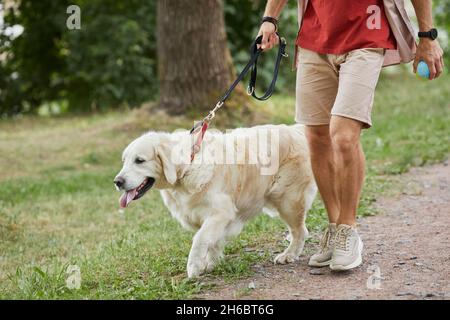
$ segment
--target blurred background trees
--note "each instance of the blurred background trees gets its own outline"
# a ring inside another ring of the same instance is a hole
[[[200,0],[186,1],[164,0],[155,1],[131,0],[3,0],[2,5],[3,23],[0,22],[0,115],[7,116],[26,113],[35,113],[44,108],[52,112],[83,112],[122,107],[136,107],[147,101],[160,101],[160,105],[174,113],[182,113],[188,108],[209,108],[227,87],[235,68],[239,69],[247,62],[249,46],[256,34],[266,0]],[[280,20],[280,32],[287,38],[291,59],[284,61],[276,90],[292,90],[295,82],[295,73],[291,71],[293,44],[297,31],[296,1],[290,1]],[[442,29],[450,30],[450,0],[437,0],[435,6],[437,19]],[[66,26],[67,8],[71,3],[81,7],[81,30],[69,30]],[[259,85],[264,86],[271,77],[273,60],[270,52],[264,68],[259,69]],[[13,26],[23,26],[23,32],[19,35],[9,32]],[[166,17],[157,25],[157,11]],[[192,83],[185,83],[192,76]],[[157,38],[157,29],[162,38]],[[216,76],[210,76],[209,72],[214,72]],[[181,95],[187,99],[179,101]]]
[[[58,106],[75,111],[85,111],[117,107],[123,105],[136,106],[149,99],[153,99],[157,89],[155,66],[156,53],[155,26],[156,21],[154,1],[129,0],[125,1],[107,0],[86,1],[50,0],[20,0],[18,7],[12,7],[5,12],[3,30],[15,25],[21,25],[24,29],[23,33],[15,39],[1,31],[0,53],[3,57],[0,67],[0,113],[10,115],[20,113],[33,112],[44,103],[59,102]],[[69,15],[65,12],[70,3],[81,6],[81,30],[69,30],[66,26],[66,20]]]
[[[450,0],[433,0],[434,6],[434,15],[436,23],[439,27],[441,31],[445,31],[445,33],[441,33],[439,37],[444,38],[446,46],[444,49],[446,53],[445,58],[444,56],[447,69],[449,71],[450,59],[450,46],[449,42],[450,32]]]

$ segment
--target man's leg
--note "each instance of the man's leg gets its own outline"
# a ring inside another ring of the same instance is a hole
[[[309,145],[312,168],[316,182],[327,212],[330,224],[324,232],[318,251],[312,255],[309,261],[310,266],[319,267],[328,266],[331,261],[333,250],[333,240],[336,229],[336,224],[339,214],[339,203],[335,182],[335,170],[332,145],[329,131],[330,113],[335,101],[339,85],[338,70],[334,56],[322,55],[306,49],[299,48],[299,57],[297,75],[297,82],[296,121],[307,126],[305,131]]]
[[[330,133],[336,167],[336,181],[340,210],[333,245],[332,257],[330,263],[331,270],[348,270],[359,266],[362,262],[362,254],[363,244],[359,235],[356,229],[356,214],[364,178],[364,156],[360,141],[360,135],[363,124],[356,120],[339,116],[332,116],[330,124]]]
[[[329,125],[319,125],[315,126],[306,126],[306,134],[309,145],[311,162],[313,173],[326,209],[330,223],[337,223],[339,215],[339,200],[336,187],[336,173],[334,156],[330,134]]]
[[[364,178],[364,156],[360,140],[361,129],[371,127],[371,112],[376,86],[384,59],[384,49],[362,49],[352,51],[345,56],[344,62],[340,64],[338,92],[331,112],[330,129],[330,134],[335,157],[337,174],[336,179],[340,205],[340,212],[337,224],[343,224],[355,227],[356,221],[356,214]]]
[[[339,89],[331,112],[330,133],[336,164],[336,182],[338,191],[340,210],[336,231],[333,243],[333,252],[329,267],[333,270],[348,270],[359,266],[362,262],[363,243],[356,229],[356,215],[364,179],[364,156],[360,141],[360,134],[363,127],[367,128],[371,126],[371,112],[376,86],[384,59],[384,49],[374,48],[376,49],[367,49],[353,50],[344,56],[345,60],[340,64],[339,75]]]
[[[363,244],[356,230],[356,214],[364,178],[364,156],[360,142],[360,134],[363,127],[367,128],[371,126],[371,112],[375,89],[384,59],[384,49],[375,48],[355,50],[343,55],[338,56],[330,65],[335,70],[334,63],[339,64],[337,77],[331,72],[327,73],[330,83],[338,81],[338,88],[331,111],[331,117],[328,136],[333,155],[325,158],[333,159],[334,167],[334,174],[328,176],[328,183],[336,188],[336,195],[339,213],[335,224],[330,223],[321,242],[321,250],[311,257],[309,265],[322,266],[329,264],[332,270],[349,270],[361,264]],[[321,179],[325,175],[322,171],[329,171],[323,163],[313,167],[321,195],[324,190],[330,190]],[[310,118],[322,112],[321,104],[316,104],[315,110],[305,110],[298,108],[306,113]],[[323,90],[324,86],[315,86],[313,91],[315,97],[328,96]],[[331,219],[336,216],[330,210],[329,200],[323,198]],[[312,162],[321,161],[320,155],[312,150]],[[311,78],[316,77],[324,82],[323,77],[319,77],[319,72],[315,71],[310,73]],[[307,85],[313,81],[300,82],[301,85]],[[330,261],[324,261],[330,256],[330,250],[332,252]],[[307,105],[314,105],[311,98]],[[310,137],[310,145],[318,145],[312,142]],[[319,147],[312,146],[317,151]],[[309,131],[311,137],[313,131]]]
[[[319,251],[312,255],[309,261],[309,265],[315,267],[321,267],[330,265],[333,252],[333,240],[339,215],[339,200],[335,182],[336,170],[331,138],[330,139],[329,125],[317,125],[313,126],[306,126],[306,134],[310,151],[311,163],[315,179],[317,184],[329,218],[329,226],[325,231],[320,243],[320,247]]]
[[[364,178],[365,159],[360,140],[360,136],[362,127],[362,123],[356,120],[339,116],[332,116],[330,124],[330,134],[332,146],[334,154],[336,175],[335,179],[339,201],[340,211],[337,221],[337,225],[344,224],[354,226],[356,225],[356,214]]]

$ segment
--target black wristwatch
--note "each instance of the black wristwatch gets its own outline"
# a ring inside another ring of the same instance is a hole
[[[437,29],[433,28],[426,32],[418,32],[419,39],[420,38],[428,38],[432,40],[434,40],[438,37],[438,33]]]
[[[278,20],[275,18],[268,16],[266,16],[262,18],[261,24],[265,22],[269,22],[272,23],[275,27],[275,31],[278,31]]]

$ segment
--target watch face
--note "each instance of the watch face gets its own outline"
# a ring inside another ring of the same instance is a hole
[[[430,32],[431,39],[435,40],[438,36],[438,32],[437,29],[431,29]]]

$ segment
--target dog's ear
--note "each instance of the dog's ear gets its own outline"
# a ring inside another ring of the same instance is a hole
[[[166,179],[169,184],[173,185],[176,183],[177,179],[177,175],[176,168],[174,164],[170,159],[170,151],[162,145],[160,145],[155,148],[156,155],[160,160],[162,166],[162,170],[164,175]]]

